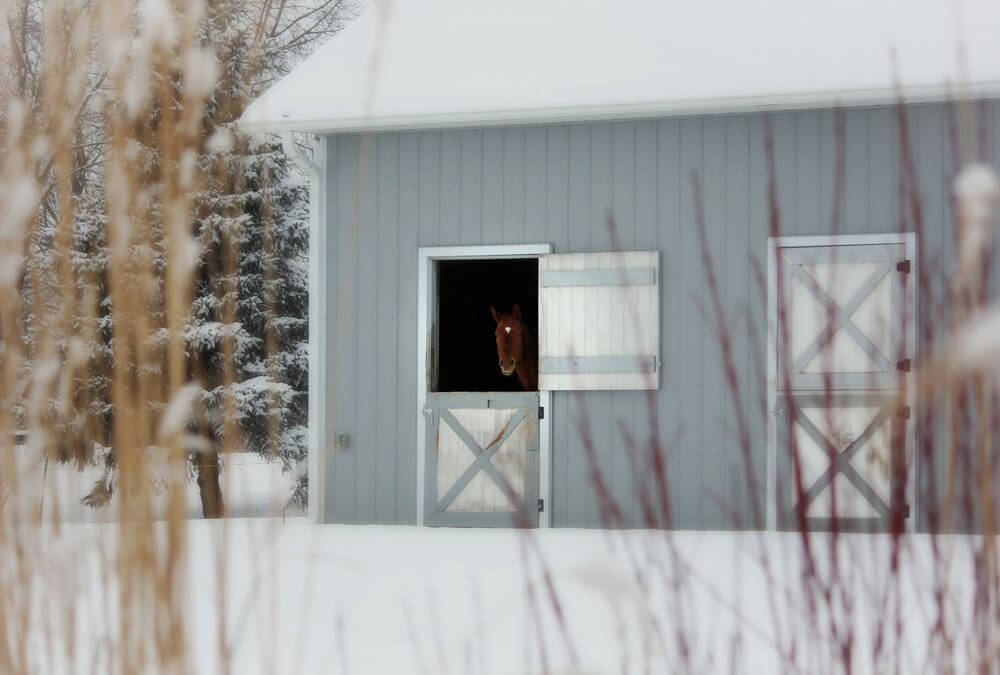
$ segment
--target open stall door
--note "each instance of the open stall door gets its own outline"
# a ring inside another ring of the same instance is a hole
[[[659,388],[659,256],[657,251],[549,254],[539,259],[539,390],[642,390]]]
[[[886,530],[894,514],[910,517],[909,484],[913,482],[911,415],[906,398],[908,374],[915,345],[915,288],[912,253],[907,242],[851,238],[809,246],[810,238],[784,238],[775,245],[772,272],[772,304],[785,310],[775,315],[774,404],[776,508],[779,528],[797,529],[804,523],[809,529]]]

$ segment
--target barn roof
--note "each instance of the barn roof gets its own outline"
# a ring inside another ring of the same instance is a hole
[[[240,122],[249,130],[328,132],[605,119],[662,115],[881,103],[895,100],[893,53],[903,94],[910,100],[941,100],[955,95],[960,78],[958,36],[962,36],[967,56],[966,81],[970,94],[1000,95],[1000,0],[988,0],[620,0],[379,0],[247,108]]]

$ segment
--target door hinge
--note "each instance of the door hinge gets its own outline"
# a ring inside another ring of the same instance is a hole
[[[901,418],[906,419],[910,419],[911,410],[909,406],[904,406],[896,409],[896,415]]]
[[[897,271],[904,273],[911,273],[911,260],[907,259],[897,263],[896,267]]]
[[[540,406],[538,408],[538,419],[540,420],[544,419],[544,407]]]
[[[907,372],[911,372],[911,361],[908,357],[897,362],[896,366],[898,371]]]
[[[537,511],[539,512],[543,512],[544,510],[544,499],[538,499],[537,502]]]

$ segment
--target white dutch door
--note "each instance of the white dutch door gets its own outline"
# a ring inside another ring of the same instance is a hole
[[[419,361],[426,376],[418,396],[420,407],[422,488],[420,509],[424,524],[458,526],[536,526],[545,500],[540,486],[542,444],[538,393],[556,390],[643,390],[659,388],[659,256],[658,251],[551,254],[549,245],[532,246],[488,247],[423,249],[420,296],[425,299]],[[437,391],[436,355],[438,338],[435,259],[498,260],[504,257],[535,257],[538,261],[538,391],[527,392]]]
[[[893,512],[908,516],[907,475],[913,473],[910,443],[910,413],[905,394],[915,336],[913,263],[907,242],[854,239],[819,246],[807,244],[808,239],[784,238],[775,247],[776,263],[772,269],[772,301],[777,300],[774,371],[778,526],[796,528],[804,521],[812,528],[880,529],[888,525]]]

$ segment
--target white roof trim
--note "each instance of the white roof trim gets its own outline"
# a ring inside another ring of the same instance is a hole
[[[663,117],[710,114],[722,114],[843,107],[861,107],[894,104],[899,101],[899,92],[891,89],[880,89],[779,96],[767,96],[617,105],[487,111],[349,118],[293,119],[277,121],[242,119],[240,124],[245,130],[266,132],[297,131],[307,133],[333,133],[366,132],[536,124],[555,124],[588,121],[643,119]],[[910,86],[902,91],[906,103],[938,102],[957,99],[958,93],[955,87],[932,86],[918,89]],[[961,94],[970,97],[1000,98],[1000,81],[965,88]]]
[[[701,0],[695,3],[657,0],[519,0],[396,0],[379,2],[248,107],[240,122],[245,129],[263,131],[346,132],[638,118],[672,115],[886,104],[898,99],[897,87],[907,101],[937,101],[963,95],[1000,97],[1000,50],[995,46],[1000,30],[1000,3],[996,0],[837,0]],[[957,35],[963,36],[965,67],[960,66]]]

